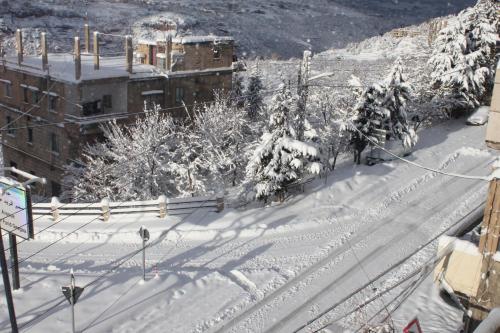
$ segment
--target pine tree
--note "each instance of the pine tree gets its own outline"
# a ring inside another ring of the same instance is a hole
[[[447,100],[452,109],[460,109],[467,110],[479,106],[492,82],[492,69],[494,62],[494,54],[496,21],[491,13],[492,9],[490,2],[481,0],[475,7],[462,11],[454,22],[440,32],[435,42],[433,53],[429,62],[431,66],[433,88],[437,90],[440,97]]]
[[[256,120],[261,112],[263,107],[263,102],[262,93],[263,85],[261,80],[259,71],[256,68],[251,74],[248,80],[247,88],[245,93],[246,99],[245,104],[245,108],[249,119]]]
[[[355,154],[354,163],[361,164],[361,154],[368,144],[372,142],[379,144],[383,144],[378,133],[384,130],[384,126],[390,120],[390,111],[383,105],[386,97],[386,86],[378,84],[373,84],[365,90],[361,96],[359,101],[355,108],[357,114],[353,118],[353,124],[354,128],[351,129],[352,136],[351,141]]]
[[[416,144],[417,137],[413,128],[411,127],[407,118],[407,103],[411,97],[412,88],[410,84],[407,83],[403,75],[403,65],[401,59],[398,58],[395,63],[391,72],[387,78],[385,84],[386,88],[384,92],[385,96],[384,100],[382,104],[389,112],[390,116],[384,127],[388,132],[389,138],[393,138],[402,140],[404,146],[409,148]]]
[[[292,108],[296,106],[296,99],[288,88],[282,85],[279,92],[273,98],[270,110],[269,131],[263,135],[247,167],[247,176],[255,182],[256,199],[266,200],[273,195],[277,195],[280,200],[283,201],[287,185],[301,178],[305,172],[319,173],[321,169],[320,163],[316,162],[310,162],[310,159],[318,156],[317,148],[312,145],[296,140],[296,132],[291,125],[290,116],[293,112]]]

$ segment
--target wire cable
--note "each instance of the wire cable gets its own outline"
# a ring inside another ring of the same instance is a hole
[[[453,228],[457,226],[463,222],[466,218],[472,215],[475,211],[483,206],[486,203],[483,201],[471,211],[454,223],[440,232],[435,236],[412,252],[410,254],[399,260],[388,268],[376,275],[372,280],[367,283],[356,289],[348,295],[344,297],[333,305],[329,307],[313,318],[314,319],[309,320],[294,331],[294,333],[298,333],[299,332],[339,306],[344,303],[354,295],[358,293],[364,289],[372,283],[378,280],[382,277],[396,268],[400,266],[404,263],[409,259],[431,244],[435,241],[440,237],[444,235]]]

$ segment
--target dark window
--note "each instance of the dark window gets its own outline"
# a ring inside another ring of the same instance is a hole
[[[34,90],[32,92],[32,104],[38,104],[39,102],[39,92]]]
[[[164,95],[162,94],[149,94],[151,95],[147,95],[143,96],[145,106],[150,110],[154,109],[155,106],[161,106],[163,103],[164,99]]]
[[[8,97],[12,97],[12,87],[11,83],[5,83],[5,96]]]
[[[29,94],[28,89],[29,88],[25,87],[23,89],[23,101],[26,103],[30,102],[29,101]]]
[[[88,116],[92,115],[99,114],[102,112],[101,107],[101,102],[99,101],[94,101],[96,102],[91,102],[85,103],[82,105],[83,109],[83,114],[84,116]]]
[[[184,89],[181,87],[176,87],[175,94],[175,102],[179,104],[183,102],[184,98]]]
[[[15,134],[14,123],[13,125],[12,118],[9,116],[6,117],[7,127],[7,134],[14,136]]]
[[[102,101],[102,106],[106,108],[112,108],[112,95],[104,95]]]
[[[57,136],[55,133],[50,133],[50,147],[52,152],[54,152],[59,153],[59,150]]]
[[[58,100],[57,96],[50,95],[48,96],[49,104],[49,110],[54,111],[58,110],[57,109],[57,104]]]
[[[33,143],[33,130],[32,128],[28,128],[27,131],[28,131],[27,135],[28,133],[28,141],[29,143]]]
[[[221,55],[220,48],[216,46],[214,46],[213,53],[214,60],[215,59],[220,59]]]
[[[61,185],[59,183],[52,181],[51,182],[51,195],[54,196],[59,196],[61,192]]]
[[[13,161],[10,161],[10,167],[13,167],[17,169],[17,163]],[[17,179],[17,174],[12,172],[10,172],[10,176],[15,179]]]

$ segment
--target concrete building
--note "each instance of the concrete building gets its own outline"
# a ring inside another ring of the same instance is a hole
[[[94,52],[82,52],[79,38],[75,38],[73,54],[48,54],[45,34],[41,35],[42,47],[41,55],[24,55],[21,32],[17,30],[17,56],[2,56],[0,63],[0,125],[2,129],[2,142],[4,165],[16,167],[48,179],[46,195],[59,195],[64,165],[70,162],[80,163],[80,156],[83,146],[101,137],[100,124],[113,119],[123,122],[131,122],[143,109],[144,104],[157,104],[175,117],[185,117],[186,113],[183,105],[191,106],[196,102],[205,102],[213,100],[213,92],[217,89],[230,90],[232,81],[233,38],[209,36],[173,38],[166,41],[143,41],[137,45],[134,53],[131,37],[126,38],[125,49],[126,55],[118,57],[103,57],[100,52],[101,45],[98,33],[94,33],[92,42],[87,26],[84,35],[84,50]]]

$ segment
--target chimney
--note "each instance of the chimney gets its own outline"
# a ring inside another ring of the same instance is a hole
[[[44,71],[48,70],[48,50],[46,34],[47,33],[43,32],[41,34],[41,42],[42,62],[42,68]]]
[[[166,70],[169,71],[171,70],[171,62],[172,44],[172,36],[169,34],[167,38],[166,55]]]
[[[16,32],[16,45],[18,60],[18,65],[20,66],[23,61],[23,48],[22,33],[20,29],[17,29]]]
[[[90,33],[89,26],[90,25],[86,24],[84,26],[84,35],[85,49],[85,53],[90,53]]]
[[[75,72],[75,79],[78,80],[81,78],[81,55],[80,42],[79,37],[74,37],[74,52]]]
[[[99,59],[100,61],[99,56],[99,34],[97,31],[93,33],[93,38],[94,56],[94,68],[95,70],[99,70],[99,64],[100,66]]]
[[[125,50],[126,56],[126,67],[128,72],[131,73],[133,72],[133,53],[132,36],[126,36]]]

